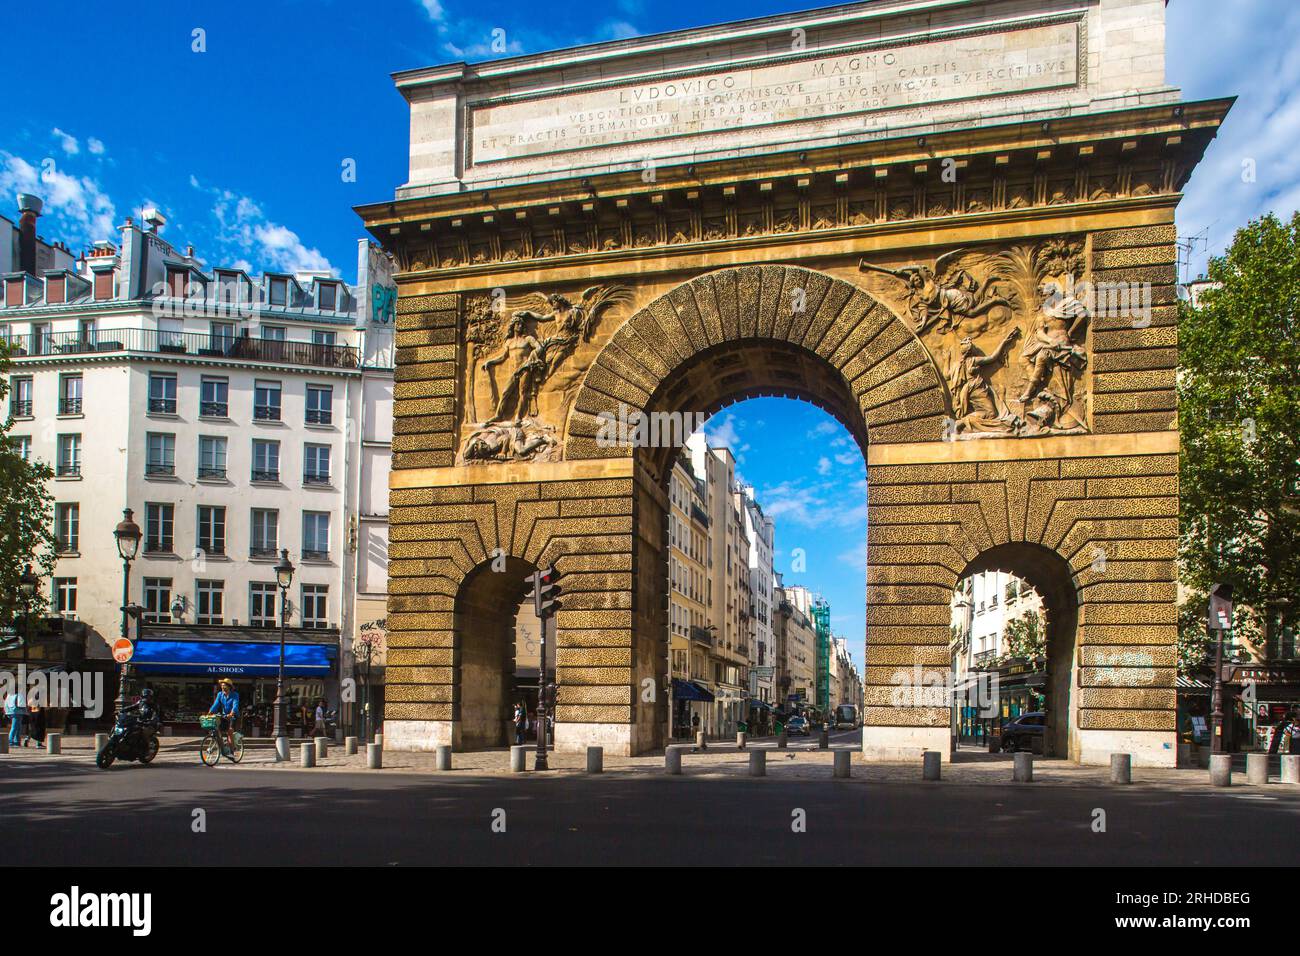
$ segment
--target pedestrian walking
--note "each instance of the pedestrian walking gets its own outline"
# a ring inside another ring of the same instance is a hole
[[[24,727],[26,712],[26,705],[25,696],[20,689],[14,689],[5,700],[5,713],[11,720],[9,739],[11,747],[25,746]]]
[[[314,728],[314,736],[329,736],[327,728],[327,719],[326,702],[324,698],[318,698],[314,716],[315,725]]]
[[[46,709],[34,704],[29,707],[28,723],[28,740],[34,740],[37,747],[42,748],[44,744],[46,733]]]

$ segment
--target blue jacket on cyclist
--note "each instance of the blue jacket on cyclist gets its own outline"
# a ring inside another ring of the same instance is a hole
[[[218,693],[208,713],[217,713],[224,717],[233,718],[238,715],[240,699],[238,693],[233,690],[233,685],[228,681],[223,681],[221,685],[222,689]]]

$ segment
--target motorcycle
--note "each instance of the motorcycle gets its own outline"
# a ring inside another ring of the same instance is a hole
[[[117,722],[104,747],[97,755],[96,762],[99,769],[107,769],[117,759],[138,761],[143,764],[149,764],[158,753],[159,747],[156,722],[143,720],[132,714],[121,714],[118,718]]]

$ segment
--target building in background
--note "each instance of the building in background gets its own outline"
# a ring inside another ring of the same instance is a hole
[[[714,702],[712,652],[716,628],[711,619],[712,581],[709,573],[711,524],[705,483],[694,471],[691,457],[685,451],[676,458],[669,482],[669,547],[670,619],[671,737],[688,740],[695,733],[693,718],[698,718],[700,728],[711,726]]]
[[[130,602],[141,606],[141,636],[132,668],[158,690],[167,713],[183,720],[206,708],[216,675],[235,678],[254,722],[273,696],[281,606],[274,567],[284,548],[297,568],[288,595],[290,692],[295,706],[321,695],[338,704],[344,679],[356,677],[351,651],[363,594],[367,616],[386,586],[387,455],[391,435],[392,323],[371,307],[374,288],[391,285],[363,242],[368,267],[356,287],[326,273],[250,273],[236,266],[205,267],[191,248],[179,249],[162,236],[166,217],[150,208],[80,257],[35,235],[41,201],[24,195],[17,229],[5,219],[0,237],[0,334],[9,345],[11,436],[23,453],[50,463],[59,555],[48,593],[57,614],[86,625],[86,657],[103,661],[119,631],[122,571],[112,532],[128,507],[145,535],[131,574]]]
[[[779,699],[779,708],[784,712],[805,710],[815,704],[816,626],[811,616],[813,597],[809,590],[801,586],[785,587],[780,572],[774,575],[773,608],[776,677],[775,684]]]
[[[959,582],[952,601],[951,646],[956,734],[959,741],[982,745],[993,723],[1040,708],[1046,686],[1045,655],[1014,656],[1008,642],[1009,627],[1026,628],[1039,635],[1045,649],[1046,622],[1043,598],[1021,578],[1004,571],[989,570],[969,575]]]
[[[746,533],[750,543],[748,561],[750,591],[749,686],[750,705],[747,720],[757,733],[765,731],[770,723],[768,717],[776,705],[772,612],[773,588],[773,560],[775,527],[773,519],[765,515],[755,497],[753,487],[747,487],[743,502],[743,512]]]

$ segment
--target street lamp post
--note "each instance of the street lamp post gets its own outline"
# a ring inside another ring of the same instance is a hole
[[[115,527],[114,534],[119,554],[123,561],[123,595],[121,613],[121,637],[129,640],[129,626],[130,602],[129,593],[130,565],[137,556],[142,535],[140,527],[133,521],[133,511],[127,507],[123,513],[123,520]],[[123,662],[121,666],[119,685],[119,692],[116,703],[117,715],[121,715],[126,705],[126,686],[129,662]]]
[[[280,591],[280,627],[279,660],[276,691],[273,735],[275,739],[277,760],[284,760],[288,758],[288,747],[286,734],[283,691],[284,691],[285,646],[287,619],[287,595],[295,569],[290,560],[287,549],[282,549],[280,562],[275,566],[276,581]]]

